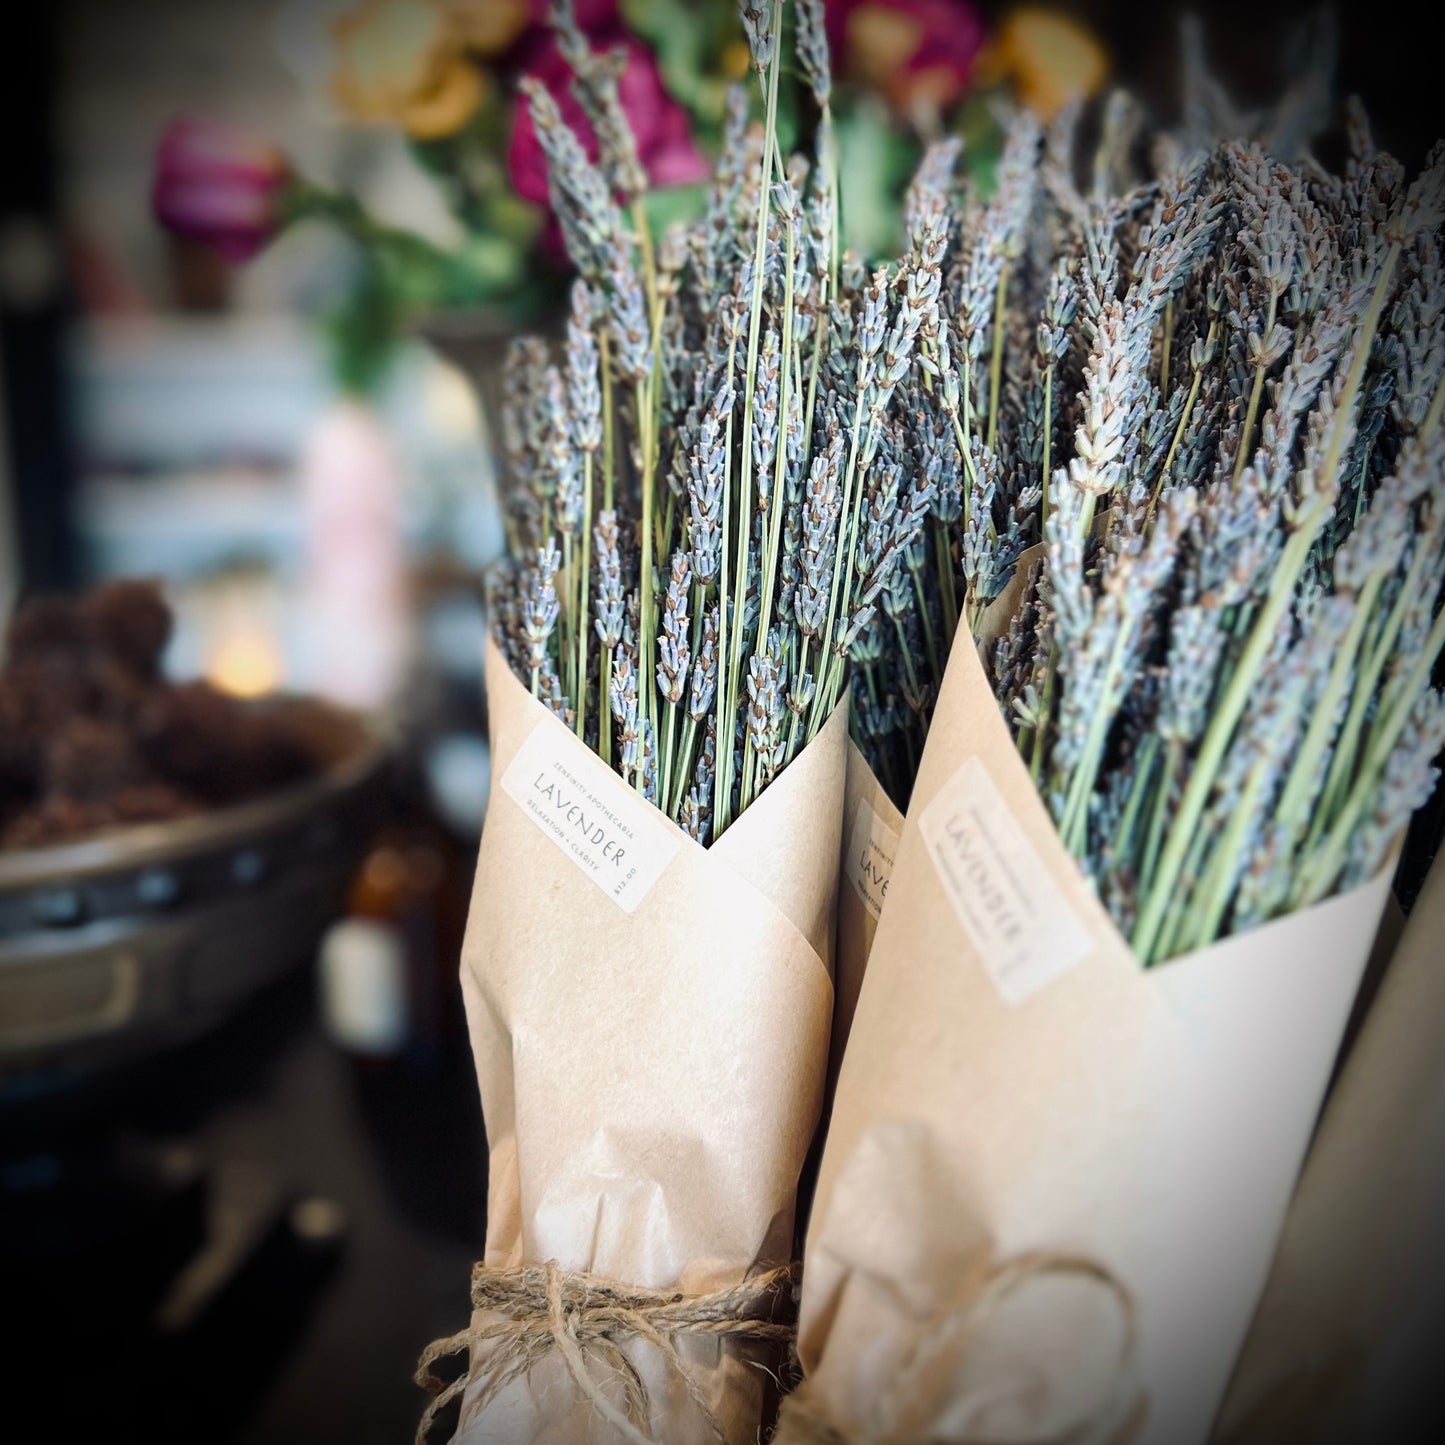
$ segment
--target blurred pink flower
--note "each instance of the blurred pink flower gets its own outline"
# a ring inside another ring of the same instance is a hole
[[[579,28],[585,33],[596,34],[615,25],[618,16],[619,0],[573,0],[573,10]],[[530,12],[533,23],[545,27],[549,25],[549,17],[552,7],[552,0],[530,0]]]
[[[985,25],[976,8],[966,0],[824,0],[830,44],[840,73],[884,93],[896,107],[908,113],[923,106],[936,112],[948,109],[962,97],[974,62],[985,41]]]
[[[157,220],[175,233],[208,243],[234,264],[246,261],[268,243],[281,224],[280,196],[292,177],[281,151],[241,130],[220,123],[192,118],[173,121],[157,147],[151,202]]]
[[[700,181],[710,175],[710,166],[692,139],[687,113],[665,90],[652,52],[632,37],[594,37],[595,47],[620,43],[627,53],[627,64],[618,86],[621,102],[636,138],[639,156],[651,182],[658,187]],[[519,195],[544,206],[548,204],[547,165],[526,104],[519,102],[515,112],[508,157],[512,183]],[[570,87],[573,72],[550,40],[532,54],[525,71],[545,84],[556,100],[567,123],[575,130],[593,160],[597,155],[597,141]],[[579,24],[587,6],[578,4]]]

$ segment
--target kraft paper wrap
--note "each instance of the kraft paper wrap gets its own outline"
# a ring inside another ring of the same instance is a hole
[[[799,1346],[810,1410],[784,1405],[779,1442],[1062,1441],[1117,1439],[1176,1445],[1205,1440],[1249,1322],[1388,888],[1388,876],[1301,913],[1145,971],[1065,851],[1007,730],[974,646],[953,648],[844,1057],[808,1233]],[[971,758],[968,777],[983,771],[1037,857],[1021,884],[1034,899],[1062,900],[1082,932],[1077,963],[1020,1003],[1006,1003],[948,897],[922,833],[930,804]]]
[[[829,1091],[834,1088],[856,1008],[867,961],[877,929],[878,915],[868,906],[853,881],[861,861],[853,856],[855,824],[861,804],[866,806],[885,828],[895,835],[901,834],[904,819],[855,743],[850,739],[847,746],[846,792],[842,823],[834,962],[835,1000],[832,1044],[829,1065]]]
[[[1331,1094],[1286,1221],[1269,1280],[1226,1399],[1215,1438],[1219,1445],[1264,1445],[1286,1440],[1306,1445],[1411,1438],[1438,1407],[1439,1342],[1445,1335],[1445,953],[1445,864],[1437,859],[1403,932],[1374,1002]]]
[[[555,1260],[561,1269],[694,1294],[723,1288],[792,1258],[795,1189],[820,1111],[833,1004],[829,968],[845,763],[846,717],[839,709],[815,741],[707,851],[654,814],[677,837],[678,850],[633,914],[626,914],[495,784],[481,845],[460,975],[491,1150],[485,1264],[499,1268]],[[457,1438],[469,1442],[605,1443],[616,1435],[583,1401],[560,1359],[550,1354],[476,1410],[487,1376],[487,1351],[474,1352]],[[731,1443],[756,1442],[767,1375],[782,1363],[711,1339],[677,1337],[677,1350]],[[550,730],[569,767],[600,791],[627,786],[525,690],[490,643],[487,670],[495,780],[502,780],[519,748],[539,725]],[[670,1445],[717,1439],[653,1344],[634,1338],[624,1347],[648,1394],[647,1434]]]

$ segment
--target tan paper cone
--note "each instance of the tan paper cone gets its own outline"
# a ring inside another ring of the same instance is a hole
[[[812,1402],[849,1435],[865,1441],[1142,1439],[1158,1445],[1186,1445],[1205,1439],[1256,1299],[1388,886],[1388,879],[1152,970],[1143,970],[1065,850],[1006,729],[974,647],[953,648],[844,1058],[807,1244],[799,1347]],[[779,1441],[813,1439],[784,1415]]]
[[[791,1258],[795,1188],[820,1110],[832,1009],[829,957],[845,769],[845,714],[840,710],[799,758],[708,851],[647,805],[525,691],[492,647],[487,659],[495,786],[481,845],[462,966],[462,982],[491,1150],[486,1263],[495,1268],[555,1260],[562,1270],[695,1294],[722,1288]],[[475,1357],[458,1437],[469,1442],[605,1442],[619,1437],[592,1411],[554,1352],[487,1399],[487,1359]],[[714,1339],[678,1338],[684,1363],[730,1442],[756,1441],[765,1377],[757,1358]],[[648,1395],[646,1435],[668,1443],[717,1440],[682,1379],[655,1346],[634,1338],[624,1348]],[[614,1370],[612,1397],[622,1407],[622,1373]]]
[[[1287,1218],[1270,1277],[1225,1402],[1215,1439],[1222,1445],[1264,1445],[1286,1440],[1304,1445],[1408,1438],[1434,1404],[1440,1340],[1445,1332],[1445,1212],[1445,863],[1437,859],[1405,928],[1378,994],[1332,1092]]]
[[[847,776],[838,885],[837,922],[834,962],[835,1008],[829,1067],[829,1095],[834,1088],[856,1007],[868,958],[884,904],[904,818],[882,787],[861,751],[850,739],[847,748]]]

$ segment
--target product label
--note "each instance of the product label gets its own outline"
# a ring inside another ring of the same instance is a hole
[[[627,914],[635,911],[672,859],[682,842],[663,817],[593,755],[582,756],[550,722],[539,722],[510,763],[502,779],[502,789],[559,849]]]
[[[919,825],[945,890],[982,963],[1005,1004],[1018,1005],[1079,963],[1091,949],[1090,938],[1009,810],[981,760],[975,757],[963,764],[923,812]]]
[[[868,911],[876,920],[885,902],[900,835],[876,814],[866,799],[860,799],[856,810],[846,862],[847,877]]]

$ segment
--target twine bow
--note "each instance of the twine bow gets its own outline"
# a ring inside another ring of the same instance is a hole
[[[721,1445],[726,1445],[726,1431],[681,1358],[674,1340],[679,1336],[709,1336],[745,1343],[791,1344],[795,1336],[794,1314],[798,1266],[790,1265],[764,1272],[729,1288],[698,1295],[646,1289],[583,1273],[564,1273],[554,1260],[545,1264],[498,1270],[476,1263],[472,1278],[472,1307],[481,1317],[463,1331],[430,1344],[420,1357],[414,1381],[433,1396],[417,1430],[416,1445],[424,1445],[438,1413],[472,1382],[472,1365],[449,1385],[431,1371],[436,1361],[486,1345],[496,1345],[483,1362],[488,1375],[469,1408],[478,1411],[547,1354],[559,1354],[580,1393],[629,1445],[659,1445],[646,1428],[649,1407],[647,1387],[620,1343],[636,1337],[651,1343],[684,1385],[700,1417]],[[608,1377],[622,1382],[623,1406],[619,1407],[602,1387]]]
[[[896,1371],[874,1417],[885,1422],[898,1420],[923,1374],[954,1341],[976,1329],[989,1314],[1028,1283],[1044,1278],[1082,1279],[1102,1286],[1115,1297],[1125,1326],[1113,1388],[1099,1404],[1050,1434],[1031,1438],[1028,1445],[1081,1445],[1102,1435],[1112,1441],[1128,1440],[1141,1421],[1146,1401],[1136,1386],[1137,1310],[1129,1288],[1097,1260],[1048,1251],[1031,1251],[991,1265],[962,1303],[936,1317]],[[826,1407],[818,1391],[805,1382],[784,1400],[774,1445],[878,1445],[881,1435],[836,1420]],[[911,1438],[907,1445],[998,1445],[981,1437],[950,1434]]]

